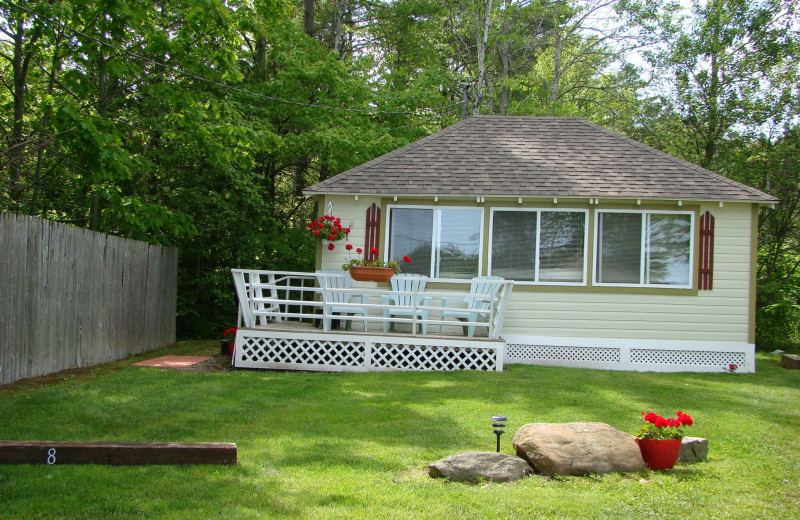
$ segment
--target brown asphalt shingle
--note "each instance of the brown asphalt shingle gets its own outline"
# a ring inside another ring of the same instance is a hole
[[[305,194],[457,195],[571,197],[742,201],[768,203],[777,201],[774,197],[615,133],[582,118],[564,117],[473,116],[422,139],[307,188]]]

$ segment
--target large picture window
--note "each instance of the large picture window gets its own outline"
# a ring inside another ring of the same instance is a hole
[[[471,278],[479,275],[480,271],[482,244],[483,210],[476,208],[390,207],[388,226],[388,258],[400,258],[408,254],[412,260],[410,264],[402,264],[403,272],[419,274],[439,278]]]
[[[490,274],[517,281],[550,284],[585,284],[586,278],[585,258],[587,237],[586,233],[588,212],[572,210],[509,210],[497,209],[492,212],[490,258]]]
[[[595,283],[601,285],[655,286],[688,287],[692,286],[693,214],[688,212],[651,212],[597,211]]]

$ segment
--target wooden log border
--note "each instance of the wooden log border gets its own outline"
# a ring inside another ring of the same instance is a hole
[[[0,440],[0,464],[91,464],[114,465],[180,465],[209,464],[232,465],[237,464],[237,447],[235,443],[143,442],[20,441]]]

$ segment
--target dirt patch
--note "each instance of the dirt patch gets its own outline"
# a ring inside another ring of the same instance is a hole
[[[79,384],[90,380],[105,373],[120,370],[125,367],[118,362],[90,367],[85,367],[69,369],[46,375],[29,378],[20,380],[0,386],[0,394],[5,393],[15,393],[31,389],[35,389],[54,384]]]
[[[200,363],[198,363],[189,367],[178,369],[183,371],[198,372],[221,372],[232,371],[231,361],[230,356],[217,355],[209,359]]]

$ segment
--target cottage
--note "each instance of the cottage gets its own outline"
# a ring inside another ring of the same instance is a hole
[[[475,116],[308,188],[304,193],[353,228],[348,241],[368,251],[376,247],[383,258],[413,258],[403,271],[427,275],[436,289],[436,279],[468,279],[481,275],[492,275],[515,281],[502,322],[505,362],[632,370],[673,371],[721,371],[735,364],[738,371],[754,371],[755,275],[758,209],[777,200],[765,193],[649,147],[580,118]],[[348,260],[344,246],[329,250],[320,246],[317,256],[318,269],[339,269]]]

